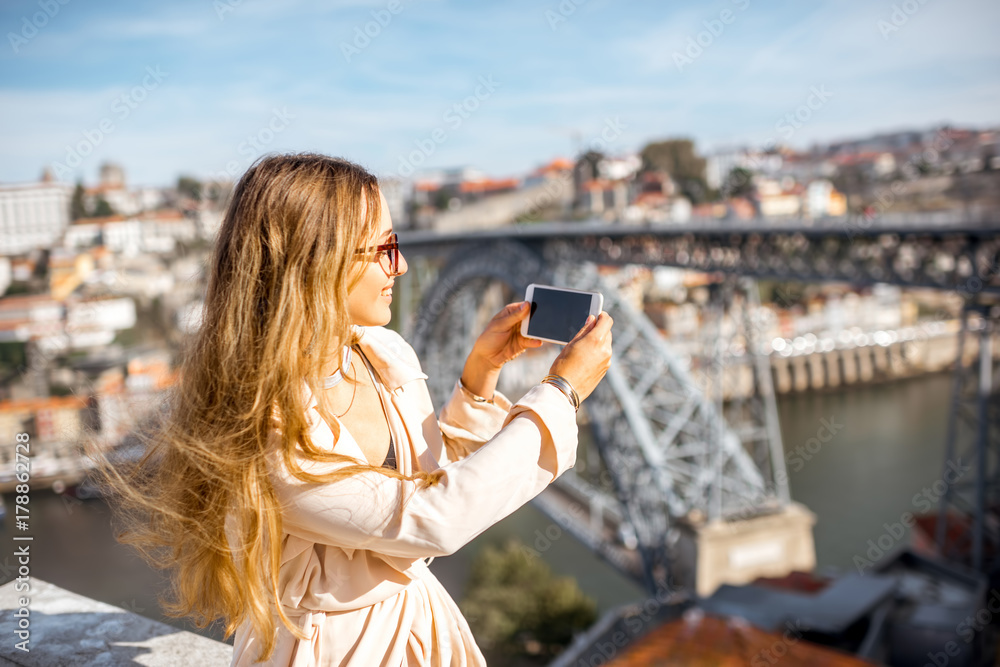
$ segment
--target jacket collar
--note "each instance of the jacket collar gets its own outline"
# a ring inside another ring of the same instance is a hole
[[[363,352],[378,374],[384,385],[390,393],[394,393],[398,388],[414,380],[428,378],[415,363],[415,357],[412,361],[406,356],[413,356],[412,349],[409,355],[404,355],[408,347],[398,335],[383,327],[362,327],[354,325],[351,330],[359,336],[358,346]],[[314,408],[318,400],[304,381],[303,388],[307,397],[307,410]]]
[[[428,378],[411,357],[412,353],[405,355],[409,348],[398,335],[383,327],[363,327],[353,326],[354,331],[361,337],[358,344],[388,390],[392,392],[405,384],[414,380]]]

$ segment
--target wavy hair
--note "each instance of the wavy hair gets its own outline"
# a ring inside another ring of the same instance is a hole
[[[411,477],[381,466],[359,465],[353,458],[318,448],[310,439],[305,386],[313,390],[319,412],[339,436],[322,388],[322,369],[342,364],[343,345],[356,343],[346,309],[347,293],[361,277],[354,249],[369,246],[378,232],[381,213],[377,179],[356,163],[315,154],[266,156],[251,166],[236,185],[217,238],[210,267],[202,324],[189,342],[163,417],[146,437],[147,450],[135,465],[113,464],[104,452],[92,452],[100,479],[124,528],[115,537],[134,548],[155,568],[171,570],[170,595],[159,600],[168,617],[188,617],[200,628],[221,619],[227,639],[246,621],[261,640],[260,661],[272,656],[277,629],[276,616],[299,639],[309,639],[287,618],[280,605],[279,575],[282,534],[279,503],[268,475],[270,447],[281,446],[281,460],[291,474],[303,482],[325,484],[370,471],[428,486],[438,482],[441,473],[417,471]],[[301,460],[344,464],[325,474],[307,473],[300,464]]]

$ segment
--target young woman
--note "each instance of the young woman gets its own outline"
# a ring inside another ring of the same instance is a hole
[[[167,418],[154,435],[144,461],[123,475],[104,465],[129,529],[119,539],[136,547],[156,566],[173,569],[172,599],[164,606],[171,615],[193,617],[200,626],[222,618],[228,636],[235,632],[234,665],[485,665],[461,611],[427,567],[432,557],[450,554],[533,498],[574,463],[577,440],[575,409],[605,375],[611,355],[611,319],[605,312],[588,323],[553,362],[550,375],[513,404],[494,389],[502,365],[538,343],[519,334],[527,303],[510,304],[492,319],[474,345],[450,399],[436,418],[420,365],[411,347],[388,328],[393,283],[407,271],[377,179],[355,164],[319,155],[301,154],[263,158],[237,184],[217,240],[200,331],[187,354]]]

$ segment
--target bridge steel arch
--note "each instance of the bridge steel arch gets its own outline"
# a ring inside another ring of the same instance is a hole
[[[756,409],[742,414],[738,425],[726,422],[721,391],[710,397],[688,369],[689,361],[674,352],[650,320],[635,308],[590,264],[562,259],[557,245],[529,245],[510,239],[461,246],[454,252],[424,295],[410,338],[426,368],[434,369],[429,385],[435,401],[445,401],[462,369],[465,356],[478,332],[473,329],[477,300],[491,281],[501,282],[519,295],[531,281],[602,291],[606,309],[616,321],[614,351],[608,375],[584,404],[604,470],[599,479],[585,478],[571,469],[555,483],[620,518],[619,535],[604,535],[567,514],[556,512],[539,497],[535,504],[562,527],[653,593],[676,588],[674,581],[689,579],[675,550],[677,522],[746,517],[782,506],[790,501],[769,371],[757,372]],[[744,330],[751,356],[758,347]],[[633,547],[638,559],[622,558]],[[721,359],[709,371],[723,371]]]

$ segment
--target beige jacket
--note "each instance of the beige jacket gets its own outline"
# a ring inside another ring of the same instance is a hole
[[[437,419],[416,354],[398,334],[381,327],[364,328],[360,344],[384,384],[380,389],[390,409],[390,426],[400,473],[441,469],[447,472],[436,485],[418,490],[416,482],[398,481],[373,472],[327,485],[304,484],[289,474],[275,452],[271,476],[282,505],[283,536],[280,586],[283,609],[312,640],[298,641],[280,621],[276,649],[268,665],[373,667],[378,666],[478,666],[486,664],[457,605],[427,567],[434,556],[451,554],[529,501],[575,463],[577,440],[575,412],[563,393],[548,384],[538,384],[514,405],[498,393],[494,405],[473,402],[457,386]],[[330,426],[320,417],[310,394],[311,435],[316,444],[365,462],[364,454],[343,425],[336,443]],[[260,644],[246,623],[236,633],[232,666],[252,665]],[[306,470],[319,471],[332,464],[303,463]],[[403,512],[399,511],[400,497],[410,498]]]

